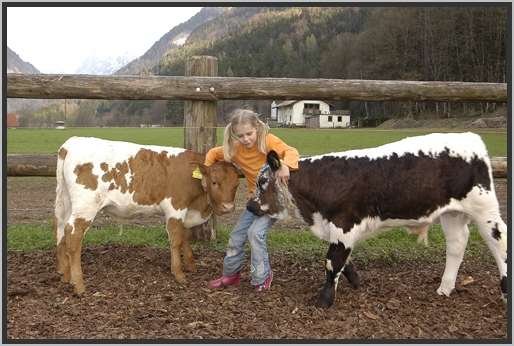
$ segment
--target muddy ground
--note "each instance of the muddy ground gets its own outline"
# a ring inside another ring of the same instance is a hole
[[[324,280],[323,259],[317,256],[300,258],[293,253],[270,250],[275,277],[271,291],[258,295],[250,285],[247,266],[243,271],[241,286],[214,292],[206,288],[206,282],[220,272],[223,254],[201,242],[196,246],[197,272],[187,274],[188,282],[182,286],[173,280],[169,271],[169,252],[164,249],[123,246],[93,246],[83,249],[82,261],[87,292],[81,297],[74,296],[69,285],[61,283],[56,271],[53,251],[18,252],[10,250],[7,255],[7,338],[15,339],[272,339],[360,339],[506,339],[508,323],[507,310],[500,298],[497,270],[492,259],[485,263],[478,258],[467,255],[460,269],[456,290],[449,299],[435,294],[444,268],[444,257],[428,262],[390,264],[375,262],[364,265],[358,258],[354,259],[361,277],[361,287],[355,290],[341,277],[335,305],[327,310],[317,308],[312,304]],[[55,187],[55,178],[7,178],[8,224],[48,222],[52,216]],[[506,214],[507,188],[506,179],[497,179],[496,188],[504,219]],[[244,189],[239,189],[237,213],[218,219],[221,223],[232,224],[244,205]],[[302,228],[304,224],[296,219],[276,227]],[[160,223],[159,217],[130,221],[136,224]],[[100,225],[119,221],[100,215],[94,223]],[[468,276],[474,277],[470,284]]]

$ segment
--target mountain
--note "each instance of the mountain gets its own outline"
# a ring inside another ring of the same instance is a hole
[[[21,59],[17,53],[16,53],[7,46],[7,73],[15,73],[34,74],[38,74],[41,72],[31,64]]]
[[[505,82],[507,74],[506,43],[508,36],[508,8],[479,6],[469,8],[443,7],[247,7],[205,8],[192,18],[169,31],[143,55],[119,70],[115,74],[130,74],[183,75],[187,58],[196,55],[210,55],[218,58],[218,76],[297,78],[329,78],[350,79],[491,82]],[[106,101],[99,101],[96,110],[85,101],[78,106],[84,115],[79,124],[115,126],[137,126],[144,124],[183,125],[183,101],[177,100]],[[376,125],[382,119],[394,117],[454,117],[487,111],[491,106],[485,103],[385,101],[370,102],[334,100],[334,108],[351,110],[353,119],[372,120]],[[223,125],[224,118],[234,107],[249,107],[264,115],[269,114],[271,100],[223,100],[218,102],[218,123]]]
[[[140,57],[132,61],[114,73],[117,75],[131,75],[143,73],[150,71],[153,67],[157,65],[162,57],[166,52],[170,52],[174,49],[183,45],[188,39],[191,32],[199,26],[217,17],[223,12],[224,8],[209,7],[205,7],[187,21],[178,25],[172,29],[151,46],[151,48]]]
[[[38,73],[42,73],[30,63],[23,60],[19,57],[20,56],[8,47],[7,48],[7,73],[40,74]],[[8,113],[14,112],[18,112],[22,110],[34,110],[39,108],[48,106],[48,105],[56,102],[53,100],[27,99],[7,98],[7,109]]]
[[[86,58],[75,72],[77,74],[107,75],[111,75],[112,74],[127,64],[131,60],[126,56],[120,56],[118,57],[104,57],[106,58],[90,57]]]
[[[366,20],[364,12],[354,8],[344,7],[328,7],[322,8],[300,7],[273,8],[259,7],[228,8],[222,15],[198,28],[191,35],[186,45],[168,53],[163,57],[157,70],[162,74],[182,76],[186,58],[195,55],[210,55],[218,57],[219,76],[292,77],[319,77],[320,67],[320,58],[331,51],[331,41],[338,35],[362,31]]]
[[[189,56],[202,55],[218,57],[218,76],[257,77],[322,78],[432,81],[436,80],[478,82],[505,82],[507,69],[506,48],[508,8],[477,6],[470,8],[454,7],[302,7],[276,8],[233,8],[195,30],[183,46],[168,52],[154,71],[161,75],[183,75],[186,62]],[[393,116],[443,116],[464,115],[488,110],[487,104],[465,103],[455,103],[451,105],[435,102],[414,103],[410,102],[361,102],[335,101],[336,109],[350,109],[354,117],[373,118],[389,118]],[[256,109],[259,101],[249,101],[244,103]]]
[[[241,26],[248,22],[251,18],[260,13],[269,11],[269,8],[259,7],[225,7],[222,13],[214,19],[199,26],[191,33],[189,42],[211,42],[220,38],[229,33],[237,31]]]

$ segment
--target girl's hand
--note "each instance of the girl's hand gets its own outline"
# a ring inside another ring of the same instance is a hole
[[[276,178],[281,182],[287,185],[289,178],[290,175],[289,168],[288,166],[282,163],[282,164],[275,174],[276,174]]]

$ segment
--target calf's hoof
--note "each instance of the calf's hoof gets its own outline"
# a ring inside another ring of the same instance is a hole
[[[58,264],[57,263],[56,270],[59,274],[63,274],[65,272],[66,268],[64,265]]]
[[[506,276],[502,276],[501,283],[500,285],[502,294],[502,299],[505,304],[507,304],[508,300],[508,287],[507,278]]]
[[[354,279],[353,277],[352,280],[349,280],[350,286],[354,289],[358,289],[360,286],[360,279],[357,275]]]
[[[332,306],[334,302],[335,296],[335,290],[332,288],[323,288],[319,295],[317,300],[315,304],[317,307],[324,308],[328,308]]]
[[[80,285],[74,285],[74,293],[78,296],[82,296],[84,294],[85,290],[85,286],[82,284]]]
[[[357,273],[355,272],[351,272],[346,275],[348,281],[350,285],[353,289],[358,289],[360,286],[360,279]]]
[[[184,269],[189,272],[196,272],[196,266],[194,262],[190,262],[192,263],[185,263],[184,265]]]
[[[181,284],[185,284],[187,281],[184,273],[178,273],[173,276],[175,276],[175,280],[179,283]]]
[[[64,273],[62,273],[61,281],[64,283],[71,283],[71,277],[70,272],[65,270]]]
[[[449,297],[451,293],[453,290],[453,288],[445,287],[443,287],[442,285],[436,290],[437,294],[442,296],[443,295]]]

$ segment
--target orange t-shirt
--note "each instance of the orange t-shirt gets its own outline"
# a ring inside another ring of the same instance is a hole
[[[266,155],[258,150],[257,146],[248,149],[236,141],[234,155],[232,161],[242,172],[247,180],[248,192],[250,197],[255,190],[257,175],[260,169],[266,162]],[[279,156],[286,165],[292,170],[298,169],[299,152],[294,148],[289,146],[273,134],[267,134],[266,139],[266,147],[268,152],[272,150],[276,151]],[[210,166],[215,162],[224,160],[223,146],[211,148],[206,155],[205,165]]]

